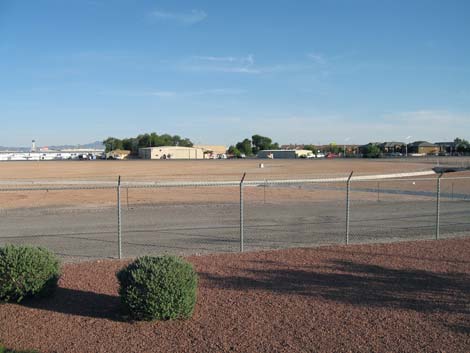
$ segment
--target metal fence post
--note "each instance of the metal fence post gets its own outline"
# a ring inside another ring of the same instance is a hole
[[[267,181],[265,178],[264,183],[264,204],[266,204],[266,191]]]
[[[244,252],[244,210],[243,185],[246,174],[247,173],[244,173],[240,182],[240,252]]]
[[[377,202],[380,202],[380,182],[377,182]]]
[[[441,183],[441,179],[443,175],[441,172],[437,179],[437,183],[436,200],[436,221],[435,238],[436,240],[439,239],[440,231],[440,195]]]
[[[350,218],[350,188],[351,178],[353,174],[353,171],[352,171],[349,176],[347,180],[346,199],[346,238],[345,240],[346,244],[349,244]]]
[[[117,201],[118,231],[118,258],[121,259],[122,257],[122,248],[121,227],[121,178],[119,175],[118,179],[117,190]]]

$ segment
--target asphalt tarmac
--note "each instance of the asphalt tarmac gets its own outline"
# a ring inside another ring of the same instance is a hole
[[[124,258],[168,253],[181,255],[223,252],[235,252],[240,250],[240,209],[237,203],[219,204],[132,205],[122,207],[122,254]],[[37,245],[49,248],[67,262],[118,257],[118,228],[116,208],[52,208],[0,210],[0,246],[8,243]],[[344,244],[346,240],[346,205],[344,201],[277,203],[247,202],[244,206],[244,251],[265,250],[292,247],[305,247],[329,244]],[[350,209],[350,226],[349,243],[386,242],[425,239],[433,239],[436,235],[436,202],[433,198],[417,201],[352,201]],[[443,200],[440,206],[440,237],[470,236],[470,201],[464,199]]]

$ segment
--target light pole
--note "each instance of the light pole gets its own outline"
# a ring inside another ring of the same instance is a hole
[[[343,155],[344,153],[343,158],[347,157],[346,156],[346,141],[347,143],[350,139],[350,137],[346,137],[348,138],[345,138],[343,146]]]
[[[407,138],[406,136],[405,149],[405,156],[408,157],[408,144],[409,138],[410,140],[412,136],[408,136]]]

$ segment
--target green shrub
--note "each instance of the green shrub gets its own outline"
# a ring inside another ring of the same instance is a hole
[[[172,256],[151,257],[145,256],[136,260],[117,273],[117,277],[120,284],[119,293],[123,306],[134,320],[165,320],[191,317],[195,306],[197,286],[197,276],[191,264],[180,258]]]
[[[43,248],[28,246],[22,246],[8,245],[0,248],[0,299],[4,301],[14,301],[19,302],[27,297],[44,296],[50,295],[56,287],[60,274],[59,261],[51,252]]]
[[[0,353],[37,353],[37,351],[30,350],[24,351],[23,350],[21,351],[14,350],[5,348],[1,343],[0,346]]]

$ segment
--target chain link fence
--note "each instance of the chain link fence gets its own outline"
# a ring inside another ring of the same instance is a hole
[[[117,255],[116,249],[117,219],[115,211],[116,207],[116,187],[108,188],[88,188],[68,186],[52,187],[37,186],[25,188],[13,188],[0,192],[0,204],[4,207],[0,208],[0,245],[8,243],[19,244],[27,244],[47,247],[63,258],[72,261],[84,259],[91,259],[113,257]],[[96,206],[94,201],[98,198],[104,200],[102,206]]]
[[[139,182],[122,180],[115,182],[89,182],[85,181],[67,182],[35,182],[28,185],[17,185],[13,182],[0,183],[0,246],[8,243],[37,245],[47,247],[68,261],[91,259],[133,257],[148,254],[191,254],[261,250],[334,244],[384,242],[465,236],[470,234],[470,177],[423,173],[415,176],[403,175],[399,179],[385,176],[348,176],[324,179],[280,180],[250,180],[244,177],[237,181],[211,182]]]

